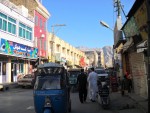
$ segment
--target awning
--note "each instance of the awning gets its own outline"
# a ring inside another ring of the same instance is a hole
[[[125,44],[123,46],[123,52],[127,51],[129,47],[130,48],[132,46],[133,42],[132,36],[131,38],[129,38]]]
[[[147,49],[147,40],[145,40],[145,41],[141,43],[138,45],[137,46],[137,53],[140,53]]]

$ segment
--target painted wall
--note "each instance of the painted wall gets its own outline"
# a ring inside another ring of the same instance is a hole
[[[36,33],[34,34],[36,39],[35,39],[37,43],[38,51],[39,49],[38,55],[44,57],[46,56],[46,48],[44,47],[46,44],[46,36],[47,38],[46,31],[46,18],[36,11],[35,12],[35,19],[37,15],[38,19],[37,23],[38,21],[37,25],[35,22],[34,32]],[[42,29],[40,26],[40,18],[42,22]],[[42,45],[40,48],[40,41],[42,41]],[[43,23],[45,23],[45,27],[44,28]]]

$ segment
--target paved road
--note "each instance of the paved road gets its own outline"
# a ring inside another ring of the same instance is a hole
[[[0,113],[34,113],[33,102],[33,100],[32,89],[15,89],[13,90],[4,92],[0,92]]]
[[[111,105],[110,109],[106,110],[102,109],[101,105],[96,102],[90,102],[87,98],[87,102],[83,104],[82,104],[79,102],[78,93],[71,93],[72,107],[72,112],[70,113],[142,113],[140,110],[134,107],[136,103],[130,100],[128,100],[128,97],[121,97],[119,93],[117,93],[111,94]],[[31,89],[22,89],[18,88],[16,89],[12,89],[8,91],[4,92],[0,92],[0,113],[35,113],[34,109],[33,98],[33,90]],[[129,107],[126,106],[129,104]]]

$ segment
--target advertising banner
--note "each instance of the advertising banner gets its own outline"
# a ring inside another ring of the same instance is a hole
[[[37,58],[38,49],[36,48],[31,47],[21,44],[14,42],[1,38],[0,41],[0,53],[7,54],[7,55],[11,55],[19,57],[30,58]]]

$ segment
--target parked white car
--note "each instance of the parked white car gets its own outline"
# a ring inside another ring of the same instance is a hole
[[[23,78],[18,79],[18,85],[23,87],[23,88],[27,86],[32,87],[33,87],[33,83],[34,77],[32,74],[27,74],[22,77]]]

